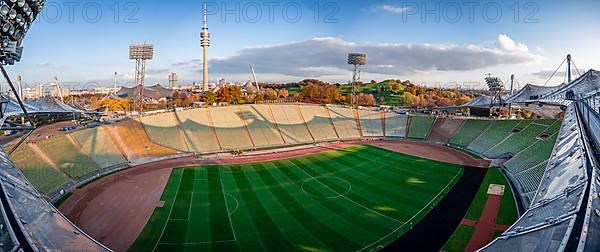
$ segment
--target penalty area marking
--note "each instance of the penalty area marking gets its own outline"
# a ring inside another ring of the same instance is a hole
[[[229,214],[230,215],[232,215],[238,210],[239,206],[239,202],[236,197],[230,194],[227,194],[225,195],[235,200],[236,204],[235,208],[232,210],[231,211]]]
[[[430,200],[428,204],[427,204],[420,210],[409,219],[397,228],[386,235],[359,250],[357,250],[357,252],[361,251],[365,251],[367,248],[371,247],[380,242],[391,235],[395,233],[402,228],[408,223],[410,222],[418,215],[424,210],[426,209],[449,187],[451,183],[453,183],[461,172],[463,170],[459,170],[457,173],[449,183],[441,190],[438,193],[434,198]],[[377,248],[383,247],[382,245],[378,245]]]
[[[183,171],[180,178],[180,179],[178,183],[177,190],[175,194],[175,196],[173,200],[173,203],[169,211],[169,213],[165,224],[162,231],[161,230],[161,234],[152,251],[155,251],[161,240],[163,235],[164,235],[164,231],[165,231],[167,226],[175,204],[175,201],[179,192],[179,188],[183,179]]]
[[[231,218],[231,216],[228,205],[227,200],[227,195],[225,192],[223,182],[224,181],[220,180],[221,188],[222,188],[223,198],[225,202],[225,205],[227,213],[229,219],[230,225],[231,230],[234,237],[233,241],[237,241],[236,234],[233,226],[233,222]],[[221,176],[221,169],[218,169],[219,175],[219,179]],[[236,201],[237,203],[237,198]],[[236,209],[237,211],[237,206]]]

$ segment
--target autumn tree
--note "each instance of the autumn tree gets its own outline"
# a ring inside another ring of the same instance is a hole
[[[92,106],[92,108],[96,109],[101,107],[105,107],[110,111],[125,111],[129,110],[130,106],[130,100],[126,99],[117,98],[115,99],[111,98],[107,98],[95,102]]]
[[[240,87],[238,86],[225,86],[217,91],[216,96],[217,101],[220,102],[234,103],[238,103],[241,101],[243,94]]]
[[[208,105],[211,105],[215,103],[216,101],[216,97],[215,93],[209,91],[204,93],[204,103]]]

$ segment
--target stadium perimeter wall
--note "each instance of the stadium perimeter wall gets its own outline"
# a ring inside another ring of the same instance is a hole
[[[117,163],[110,165],[101,165],[92,172],[75,179],[72,178],[56,190],[46,191],[46,195],[53,200],[59,199],[62,193],[67,192],[97,177],[134,165],[188,155],[203,155],[236,150],[252,150],[277,148],[296,145],[304,145],[321,142],[356,140],[362,139],[405,138],[411,128],[416,140],[440,143],[448,141],[452,143],[455,137],[462,139],[458,141],[470,151],[481,154],[478,149],[471,149],[467,147],[489,134],[500,135],[499,142],[514,135],[510,132],[495,132],[494,121],[490,123],[477,123],[471,128],[469,121],[457,120],[450,118],[438,118],[430,116],[408,116],[404,114],[374,110],[359,110],[338,106],[325,106],[298,104],[266,104],[262,105],[240,105],[224,107],[194,109],[162,114],[139,120],[130,120],[100,127],[97,131],[109,136],[109,142],[115,143],[115,148],[94,148],[88,143],[82,143],[82,150],[93,160],[99,160],[106,156],[115,156],[120,153],[128,163]],[[532,190],[541,179],[540,169],[534,170],[533,163],[530,167],[521,167],[533,174],[519,172],[519,176],[509,176],[527,205],[532,195]],[[531,121],[514,121],[508,125],[531,125]],[[80,137],[91,134],[74,132],[75,139],[90,139]],[[468,131],[474,128],[480,130],[476,137]],[[533,144],[544,145],[535,139],[527,139]],[[527,190],[522,185],[522,181],[528,181]],[[527,149],[536,150],[528,145]],[[190,151],[180,151],[186,148]],[[525,155],[515,155],[520,158]],[[463,147],[449,144],[454,147]]]

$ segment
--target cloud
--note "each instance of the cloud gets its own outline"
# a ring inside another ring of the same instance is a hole
[[[532,75],[541,78],[546,79],[550,77],[554,72],[554,70],[543,70],[536,72],[530,74]],[[556,74],[553,75],[556,77],[561,77],[565,76],[566,72],[567,71],[557,71]]]
[[[54,65],[51,62],[47,61],[43,61],[39,63],[36,65],[39,67],[51,67]]]
[[[542,70],[537,72],[531,73],[531,75],[535,76],[542,79],[547,79],[551,77],[554,73],[553,79],[565,79],[566,77],[566,71],[557,71],[554,74],[555,70]],[[580,69],[578,70],[574,69],[570,72],[572,73],[572,78],[576,78],[580,76],[579,75],[584,73],[588,71],[588,69]]]
[[[301,42],[254,47],[241,50],[233,56],[225,58],[213,59],[209,62],[212,73],[221,74],[249,73],[249,66],[255,66],[257,72],[264,74],[277,74],[302,78],[307,77],[318,77],[325,78],[335,76],[343,76],[348,74],[350,67],[346,64],[347,54],[353,52],[364,52],[369,54],[369,62],[363,69],[364,73],[384,75],[406,75],[418,73],[461,71],[469,71],[502,65],[517,64],[526,64],[538,62],[542,57],[531,52],[526,45],[516,42],[505,34],[500,34],[494,45],[487,46],[475,45],[415,44],[373,44],[361,45],[337,38],[316,38]],[[174,64],[181,66],[192,66],[200,63],[196,60],[192,60]]]
[[[374,11],[379,12],[387,12],[397,14],[401,14],[407,11],[411,11],[409,7],[397,7],[392,5],[386,4],[381,4],[383,5],[378,5],[373,8]]]
[[[194,59],[190,60],[181,62],[174,63],[173,66],[180,67],[192,67],[199,66],[203,65],[203,64],[201,59]]]

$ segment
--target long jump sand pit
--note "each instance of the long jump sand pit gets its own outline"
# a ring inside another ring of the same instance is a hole
[[[117,251],[126,251],[140,234],[156,207],[162,206],[160,198],[173,168],[193,166],[250,163],[262,162],[300,157],[361,144],[367,144],[406,154],[444,162],[466,166],[488,168],[489,161],[477,160],[462,152],[438,145],[417,142],[397,141],[358,141],[348,143],[332,144],[302,148],[275,150],[269,153],[259,152],[237,157],[228,156],[221,158],[202,159],[191,156],[168,160],[159,161],[138,166],[98,180],[81,189],[75,191],[59,208],[66,216],[98,241]]]

